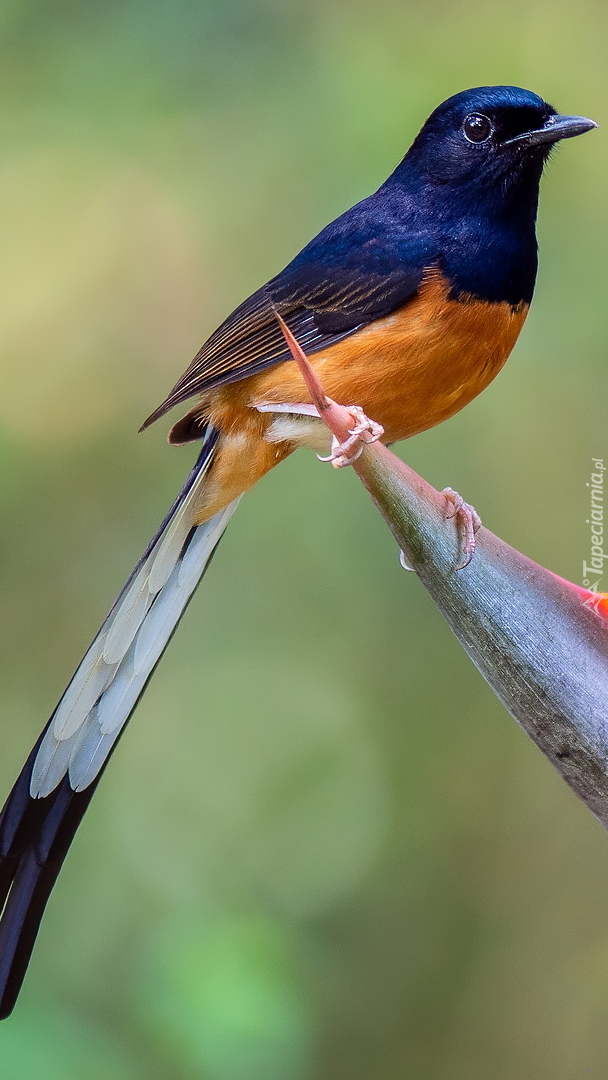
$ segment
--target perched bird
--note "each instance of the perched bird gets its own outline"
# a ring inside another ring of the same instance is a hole
[[[11,1013],[23,979],[46,902],[70,844],[111,753],[201,577],[242,493],[301,444],[325,450],[329,437],[314,408],[276,317],[277,312],[307,354],[327,394],[342,404],[355,403],[383,427],[387,443],[406,438],[448,419],[484,389],[503,366],[521,330],[533,293],[537,267],[535,225],[540,176],[553,144],[597,126],[585,117],[560,115],[540,97],[515,86],[470,89],[447,100],[432,113],[404,158],[380,189],[323,229],[286,268],[237,308],[206,342],[164,402],[147,418],[144,428],[179,403],[196,396],[195,406],[170,429],[170,443],[201,442],[200,456],[177,499],[96,636],[29,757],[0,815],[0,1017]]]

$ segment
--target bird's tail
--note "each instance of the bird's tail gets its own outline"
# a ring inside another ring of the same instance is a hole
[[[237,504],[238,499],[201,525],[193,525],[193,511],[213,459],[219,432],[210,427],[205,431],[200,455],[177,500],[133,572],[74,675],[28,759],[0,815],[0,1020],[11,1012],[22,983],[47,900],[76,831],[112,751],[207,566]]]

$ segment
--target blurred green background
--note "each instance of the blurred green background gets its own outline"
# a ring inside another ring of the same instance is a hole
[[[96,796],[53,896],[18,1009],[0,1029],[0,1080],[512,1080],[608,1075],[608,837],[498,704],[414,578],[400,570],[395,545],[354,475],[338,474],[301,451],[247,495]],[[517,2],[373,0],[111,0],[107,3],[7,0],[0,12],[0,239],[1,724],[0,782],[5,793],[93,633],[187,472],[193,453],[166,447],[164,422],[140,437],[136,430],[227,311],[281,267],[327,221],[382,182],[436,103],[468,85],[510,82],[538,91],[563,110],[608,120],[607,7],[597,0]],[[493,386],[458,417],[399,449],[435,486],[453,485],[475,504],[489,527],[552,570],[580,583],[587,547],[587,483],[591,456],[608,458],[607,153],[606,127],[557,150],[544,181],[539,224],[541,267],[535,304],[514,356]]]

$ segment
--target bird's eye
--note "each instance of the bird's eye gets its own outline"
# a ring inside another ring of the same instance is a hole
[[[463,125],[463,132],[468,141],[475,143],[479,143],[487,141],[493,133],[494,129],[493,124],[487,116],[479,113],[471,113],[465,119]]]

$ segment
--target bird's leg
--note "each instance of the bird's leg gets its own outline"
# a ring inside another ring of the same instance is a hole
[[[378,440],[384,433],[382,426],[366,416],[361,407],[355,405],[346,407],[338,404],[326,395],[321,384],[304,351],[278,312],[274,312],[291,353],[299,368],[316,410],[316,414],[324,420],[333,435],[330,455],[319,460],[331,462],[334,467],[339,468],[352,464],[361,454],[365,444]],[[295,412],[302,407],[292,406],[291,411]],[[309,412],[311,406],[307,406],[305,411]]]
[[[329,407],[346,414],[344,423],[355,425],[347,428],[340,427],[340,436],[334,435],[332,439],[331,452],[328,456],[317,455],[322,462],[330,461],[336,468],[352,464],[360,456],[364,444],[376,441],[384,432],[382,426],[369,419],[360,407],[355,405],[346,407],[339,406],[328,397],[327,400]],[[312,417],[327,420],[327,409],[322,415],[316,406],[309,403],[276,402],[254,401],[252,406],[259,412],[275,414],[288,414],[292,416]],[[278,433],[272,436],[272,441],[279,441]]]
[[[464,542],[462,551],[463,559],[456,569],[464,569],[472,560],[476,547],[476,534],[482,523],[480,518],[473,506],[465,502],[461,496],[450,487],[446,487],[442,492],[451,508],[451,512],[446,513],[448,518],[460,518],[464,526]]]
[[[353,464],[361,454],[365,445],[377,441],[384,433],[384,427],[367,417],[362,408],[355,405],[345,406],[355,426],[347,429],[346,439],[333,434],[331,452],[328,456],[317,455],[321,461],[331,462],[334,467],[338,468]],[[331,399],[327,399],[331,405],[336,405]]]
[[[297,364],[314,404],[291,405],[285,404],[274,406],[274,411],[300,412],[305,415],[316,415],[323,419],[333,434],[331,454],[319,460],[330,461],[337,469],[354,463],[363,451],[365,444],[375,442],[384,432],[382,426],[369,419],[359,406],[341,406],[327,396],[306,354],[279,313],[275,310],[275,315],[294,360]],[[452,508],[447,517],[462,518],[465,532],[462,561],[455,569],[464,569],[471,562],[476,546],[475,536],[482,523],[474,507],[464,501],[458,493],[448,487],[442,491]],[[260,403],[255,406],[261,411],[272,411],[273,407],[270,403]],[[401,552],[400,561],[404,569],[411,570]]]

